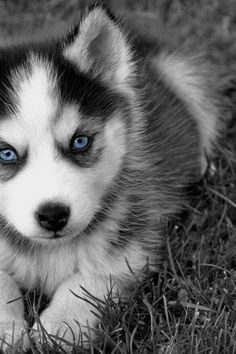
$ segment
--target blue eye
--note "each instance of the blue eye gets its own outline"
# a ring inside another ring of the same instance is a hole
[[[76,151],[80,152],[85,151],[90,147],[91,143],[91,138],[90,138],[87,136],[86,136],[80,135],[82,136],[78,136],[73,140],[72,147],[73,150]]]
[[[1,161],[5,163],[12,163],[17,161],[17,155],[15,151],[11,149],[4,149],[0,151],[0,161]]]

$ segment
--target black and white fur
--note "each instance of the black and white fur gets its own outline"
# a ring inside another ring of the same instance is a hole
[[[162,227],[168,217],[180,209],[184,202],[184,188],[199,178],[206,168],[206,155],[210,156],[218,133],[217,111],[205,73],[197,59],[182,57],[178,54],[150,54],[140,53],[130,44],[119,23],[107,9],[100,5],[95,5],[85,13],[79,25],[66,38],[49,42],[34,42],[0,49],[0,151],[9,146],[16,151],[19,160],[14,164],[0,164],[0,337],[11,344],[14,330],[14,341],[18,340],[27,327],[22,300],[10,301],[20,297],[20,287],[28,289],[38,288],[51,297],[51,304],[41,313],[40,320],[48,333],[62,336],[71,343],[79,341],[81,333],[88,333],[88,325],[93,327],[97,324],[92,305],[79,299],[72,292],[84,297],[82,287],[103,300],[112,277],[116,289],[121,291],[135,280],[134,274],[139,274],[148,262],[151,269],[158,269],[161,263]],[[52,210],[62,206],[69,211],[65,225],[58,231],[45,229],[36,218],[37,214],[44,205]],[[76,154],[71,151],[71,139],[77,134],[86,134],[93,137],[93,143],[86,154]],[[33,334],[40,341],[40,331],[35,324]]]

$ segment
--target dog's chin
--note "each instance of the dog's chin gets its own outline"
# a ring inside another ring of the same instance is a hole
[[[36,237],[32,237],[31,240],[36,242],[39,243],[49,243],[61,242],[65,243],[69,242],[73,239],[78,238],[80,233],[61,233],[57,232],[59,233],[49,233],[45,235],[41,235]]]

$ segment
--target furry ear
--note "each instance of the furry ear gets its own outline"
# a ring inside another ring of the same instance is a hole
[[[88,11],[82,19],[79,26],[74,29],[74,32],[69,35],[63,49],[63,55],[70,61],[76,64],[82,72],[88,73],[93,77],[99,77],[105,82],[107,82],[114,87],[122,87],[128,84],[129,80],[132,75],[132,57],[130,48],[125,36],[121,31],[119,27],[118,22],[108,9],[100,5],[96,5],[91,8]]]

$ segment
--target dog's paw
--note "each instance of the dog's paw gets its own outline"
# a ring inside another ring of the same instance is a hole
[[[40,317],[39,321],[35,323],[32,329],[31,336],[35,343],[41,346],[46,344],[50,344],[52,346],[57,345],[67,352],[72,351],[74,345],[81,344],[82,336],[79,324],[75,320],[68,319],[62,316],[55,315],[50,317],[43,313]]]
[[[18,346],[24,350],[27,346],[27,322],[23,320],[18,320],[14,321],[11,320],[7,321],[0,321],[0,349],[4,352],[11,352],[11,351],[14,347]]]

